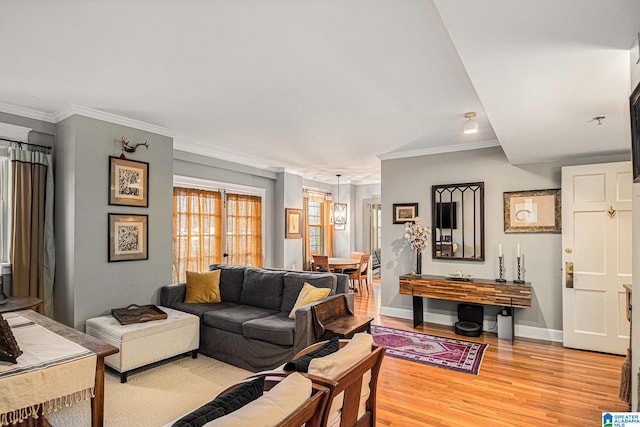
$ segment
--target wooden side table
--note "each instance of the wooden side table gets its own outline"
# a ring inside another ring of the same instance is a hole
[[[314,330],[317,341],[327,340],[336,336],[348,339],[352,338],[355,333],[364,332],[370,332],[370,327],[373,317],[363,317],[353,315],[349,310],[345,298],[333,298],[313,306],[312,310],[314,321]]]
[[[42,299],[34,297],[17,297],[9,296],[8,301],[0,306],[0,314],[3,313],[23,310],[34,309],[42,303]]]

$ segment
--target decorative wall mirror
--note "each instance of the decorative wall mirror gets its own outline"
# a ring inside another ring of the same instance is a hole
[[[464,261],[484,261],[484,182],[479,182],[472,183],[437,185],[432,186],[432,255],[434,259],[448,259]]]

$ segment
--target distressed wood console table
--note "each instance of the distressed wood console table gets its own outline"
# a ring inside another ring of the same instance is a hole
[[[450,280],[443,276],[427,275],[409,275],[399,276],[400,294],[413,296],[413,312],[414,328],[423,323],[423,298],[429,298],[497,306],[510,307],[512,318],[512,328],[515,323],[515,313],[514,308],[526,308],[531,307],[531,283],[527,282],[521,284],[510,282],[498,282],[494,280],[482,279],[473,279],[469,281],[462,281]],[[511,337],[516,337],[514,332]]]

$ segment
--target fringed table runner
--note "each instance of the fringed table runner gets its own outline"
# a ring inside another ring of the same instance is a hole
[[[20,315],[9,313],[4,315],[23,353],[17,360],[18,364],[0,363],[0,427],[23,421],[31,416],[37,418],[40,413],[47,413],[93,397],[96,363],[96,355],[85,348],[64,338]]]

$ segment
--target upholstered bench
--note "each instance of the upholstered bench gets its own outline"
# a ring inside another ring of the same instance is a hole
[[[88,319],[86,323],[86,333],[119,348],[120,352],[105,358],[105,364],[119,372],[122,384],[127,381],[127,374],[134,369],[191,351],[193,359],[197,357],[197,351],[199,344],[199,317],[191,314],[165,307],[158,307],[168,315],[167,319],[123,325],[110,315]]]

